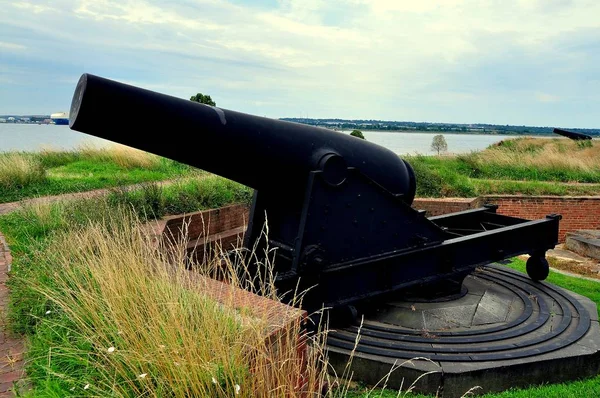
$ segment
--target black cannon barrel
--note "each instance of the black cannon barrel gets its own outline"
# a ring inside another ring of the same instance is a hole
[[[219,175],[258,190],[265,189],[304,188],[309,172],[319,168],[319,162],[330,154],[338,154],[348,167],[355,167],[372,180],[394,194],[403,195],[403,200],[410,204],[414,198],[416,183],[411,167],[396,154],[376,144],[328,129],[256,116],[202,104],[125,84],[90,74],[83,74],[78,82],[71,105],[69,125],[71,129],[136,148],[184,163]],[[286,176],[283,181],[276,177],[275,171]]]

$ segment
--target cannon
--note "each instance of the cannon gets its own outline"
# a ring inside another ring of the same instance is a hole
[[[553,130],[554,133],[568,138],[576,141],[587,140],[592,140],[592,136],[585,134],[572,131],[568,131],[563,129],[555,128]]]
[[[557,243],[560,215],[551,214],[540,220],[529,220],[497,214],[495,205],[433,217],[411,207],[418,182],[409,163],[390,150],[370,142],[328,129],[256,116],[193,102],[85,73],[77,84],[71,105],[69,125],[71,129],[133,147],[190,165],[241,183],[255,190],[243,247],[254,250],[259,264],[267,255],[261,248],[274,249],[275,285],[280,293],[308,290],[302,304],[306,309],[343,308],[400,294],[436,297],[460,293],[463,279],[477,267],[523,254],[529,254],[526,271],[535,281],[546,279],[549,268],[544,254]],[[262,234],[264,223],[268,223],[268,236]],[[261,272],[257,265],[251,272]]]

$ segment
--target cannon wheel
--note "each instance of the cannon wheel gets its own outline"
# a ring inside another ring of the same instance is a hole
[[[545,280],[549,274],[549,264],[547,260],[544,255],[533,255],[526,261],[526,270],[528,275],[532,280],[537,281]]]

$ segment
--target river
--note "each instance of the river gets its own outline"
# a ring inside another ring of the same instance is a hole
[[[0,125],[0,152],[13,151],[39,151],[43,149],[71,150],[83,145],[99,147],[111,145],[110,141],[71,130],[67,126],[59,125],[17,124],[8,123]],[[364,136],[367,140],[388,148],[400,155],[415,154],[429,155],[434,153],[430,149],[433,136],[440,133],[363,131]],[[454,134],[443,133],[448,146],[448,153],[466,153],[484,149],[490,145],[505,139],[516,137],[508,135]],[[341,133],[349,134],[350,130]]]

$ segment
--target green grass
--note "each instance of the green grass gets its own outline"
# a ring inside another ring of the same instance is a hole
[[[179,181],[167,186],[160,186],[155,183],[142,184],[140,188],[132,189],[114,188],[104,197],[72,200],[67,205],[61,201],[50,205],[43,203],[26,205],[21,211],[8,214],[0,217],[0,228],[10,239],[12,249],[30,245],[32,241],[42,240],[56,230],[80,227],[91,220],[99,220],[112,209],[124,206],[134,210],[138,218],[145,220],[159,218],[164,216],[220,207],[232,203],[244,203],[249,205],[254,191],[245,186],[218,176],[208,176],[203,178]]]
[[[520,181],[500,180],[469,179],[477,196],[482,195],[498,195],[502,194],[511,195],[540,195],[563,196],[595,196],[600,195],[600,185],[586,185],[562,184],[554,182],[538,181],[530,181],[524,182]]]
[[[485,162],[481,160],[487,152],[483,151],[464,155],[450,156],[428,156],[420,155],[403,157],[412,165],[416,164],[434,170],[444,170],[453,174],[458,174],[466,177],[478,179],[525,181],[553,181],[587,183],[600,183],[600,172],[593,170],[588,171],[551,168],[535,167],[531,165],[513,164],[499,164],[490,159]],[[570,155],[577,156],[576,152]]]
[[[405,159],[414,167],[417,178],[417,197],[464,197],[494,194],[557,195],[600,195],[600,144],[596,141],[583,144],[561,139],[542,139],[516,138],[501,142],[482,151],[456,156],[406,156]]]
[[[253,192],[251,189],[235,182],[214,175],[199,179],[184,180],[162,187],[155,184],[146,184],[139,189],[134,190],[120,189],[113,189],[107,200],[114,205],[126,205],[134,210],[140,219],[157,218],[171,214],[182,214],[204,209],[221,207],[231,203],[243,203],[250,204]]]
[[[203,295],[187,290],[185,280],[171,280],[175,266],[167,266],[139,232],[135,215],[126,209],[112,208],[101,219],[91,220],[78,227],[58,228],[47,236],[47,241],[30,248],[35,261],[21,261],[21,255],[16,260],[16,274],[11,275],[12,301],[21,307],[17,318],[28,333],[27,377],[34,382],[34,391],[30,396],[43,396],[52,390],[58,395],[137,396],[223,396],[222,391],[234,392],[234,384],[247,386],[249,370],[244,342],[251,346],[256,342],[251,330],[243,327],[234,313]],[[211,377],[219,381],[212,384]]]
[[[276,386],[295,386],[301,363],[297,349],[298,330],[291,328],[274,347],[266,346],[264,330],[272,327],[272,320],[260,319],[240,323],[240,313],[228,313],[223,305],[207,301],[204,296],[187,290],[189,274],[184,264],[159,267],[165,262],[147,242],[137,228],[139,223],[171,208],[185,206],[187,211],[218,207],[235,202],[248,202],[252,192],[248,188],[216,176],[184,182],[160,188],[153,183],[139,190],[115,192],[106,197],[27,205],[21,210],[0,217],[0,227],[10,244],[13,256],[13,267],[8,284],[11,290],[8,323],[12,331],[27,335],[27,375],[35,388],[25,396],[171,396],[176,397],[199,396],[270,396]],[[312,389],[321,385],[314,378],[324,377],[320,363],[311,351],[307,375]],[[243,386],[239,395],[235,393],[236,385]],[[295,396],[281,389],[281,396]]]
[[[483,398],[569,398],[596,397],[600,396],[600,375],[591,379],[551,385],[539,386],[526,389],[514,389],[505,391],[500,393],[479,395]],[[418,398],[430,398],[434,396],[407,392],[401,392],[389,390],[373,390],[363,386],[361,389],[351,391],[345,396],[348,398],[395,398],[401,397]]]
[[[69,231],[79,229],[91,222],[101,222],[106,215],[124,207],[132,209],[140,220],[147,220],[161,217],[170,214],[177,214],[224,206],[230,203],[250,203],[252,190],[244,186],[217,176],[210,176],[202,179],[178,182],[166,187],[160,187],[155,184],[148,184],[138,189],[128,191],[119,189],[104,197],[85,199],[49,204],[42,203],[26,205],[21,211],[11,213],[0,217],[0,230],[5,234],[15,258],[15,265],[12,274],[16,276],[15,280],[29,280],[31,272],[35,272],[39,254],[47,249],[49,238],[58,231]],[[10,315],[12,327],[17,333],[31,333],[38,319],[46,310],[42,301],[25,286],[14,282]]]
[[[87,191],[96,189],[109,188],[145,182],[155,182],[183,177],[198,176],[206,173],[192,167],[164,158],[127,148],[116,147],[116,148],[100,150],[88,148],[83,148],[76,151],[48,151],[36,153],[0,153],[0,188],[0,203],[12,202],[35,197]]]
[[[60,230],[67,230],[79,228],[91,221],[98,221],[118,207],[132,208],[138,218],[145,221],[169,215],[220,207],[232,203],[241,203],[250,204],[253,191],[249,188],[218,176],[208,176],[208,177],[177,182],[169,186],[161,187],[153,183],[148,183],[139,188],[130,190],[116,189],[104,197],[81,199],[66,202],[44,203],[37,203],[26,205],[19,211],[0,216],[0,229],[7,237],[12,251],[21,257],[27,258],[26,254],[33,248],[40,249],[36,246],[46,241],[48,236]]]
[[[518,138],[504,141],[483,151],[457,156],[407,156],[403,157],[414,167],[417,177],[417,197],[471,197],[492,194],[563,195],[600,195],[600,145],[596,141],[584,144],[571,143],[567,140]],[[205,174],[201,170],[164,158],[123,146],[105,149],[83,147],[73,151],[44,151],[37,153],[0,153],[0,204],[29,198],[115,187],[145,182],[153,182]]]

